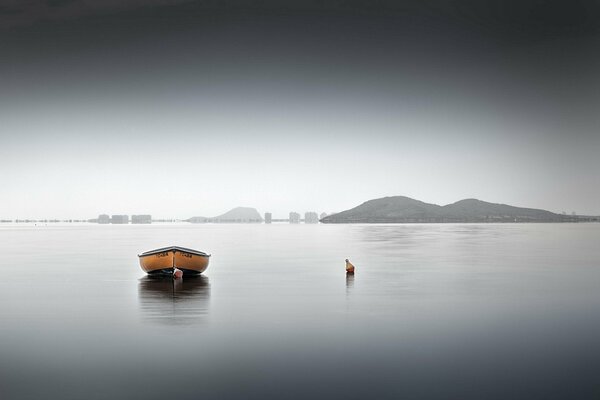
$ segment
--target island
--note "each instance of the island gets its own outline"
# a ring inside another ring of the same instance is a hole
[[[474,199],[466,199],[442,206],[424,202],[403,196],[392,196],[367,201],[357,207],[322,218],[319,222],[326,223],[432,223],[487,222],[491,223],[498,222],[566,222],[595,221],[598,217],[586,217],[553,213],[542,209],[525,208],[502,204],[492,203]]]

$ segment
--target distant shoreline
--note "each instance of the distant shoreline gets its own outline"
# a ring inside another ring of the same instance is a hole
[[[38,221],[30,220],[11,221],[7,220],[0,221],[0,226],[17,225],[77,225],[125,226],[134,225],[138,226],[143,225],[160,225],[171,224],[197,226],[200,225],[301,225],[340,225],[345,224],[349,225],[372,224],[404,225],[415,224],[512,224],[551,224],[596,223],[600,222],[600,216],[596,217],[586,217],[582,216],[574,219],[539,221],[541,220],[516,220],[485,220],[443,221],[409,220],[411,221],[382,221],[376,220],[362,221],[364,220],[325,222],[321,221],[317,224],[313,223],[291,223],[285,220],[279,220],[275,221],[271,224],[263,222],[219,222],[191,223],[184,220],[158,221],[154,221],[150,224],[127,223],[119,224],[100,224],[95,222],[81,221],[46,221],[42,220]]]

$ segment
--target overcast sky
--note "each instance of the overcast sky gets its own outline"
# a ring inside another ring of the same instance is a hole
[[[262,1],[258,7],[247,1],[113,1],[91,0],[19,1],[3,1],[0,14],[0,218],[92,218],[100,213],[151,214],[156,217],[214,216],[236,206],[250,206],[283,218],[291,211],[339,212],[374,198],[399,194],[442,205],[466,198],[584,214],[600,214],[600,39],[600,8],[595,1],[382,1],[378,2]]]

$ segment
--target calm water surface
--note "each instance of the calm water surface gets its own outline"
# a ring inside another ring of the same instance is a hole
[[[600,398],[600,224],[282,225],[57,225],[39,226],[2,224],[0,230],[0,399],[165,399],[307,399],[472,399]],[[204,276],[177,281],[148,279],[138,266],[137,253],[172,244],[194,248],[214,254]],[[355,277],[345,277],[344,259],[348,257],[358,267]]]

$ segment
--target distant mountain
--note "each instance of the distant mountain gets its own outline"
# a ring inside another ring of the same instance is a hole
[[[237,207],[219,216],[211,218],[212,222],[262,222],[263,220],[261,216],[255,208],[245,207]]]
[[[553,213],[545,210],[515,207],[510,205],[490,203],[474,199],[465,199],[452,204],[441,206],[423,202],[403,196],[395,196],[371,200],[351,209],[322,218],[320,222],[327,223],[388,223],[429,222],[435,223],[448,222],[565,222],[574,221],[573,217]]]
[[[208,222],[217,223],[258,223],[263,222],[263,218],[261,216],[255,208],[245,207],[237,207],[221,215],[214,217],[210,218],[202,217],[193,217],[187,220],[188,222],[195,223],[204,223]]]

